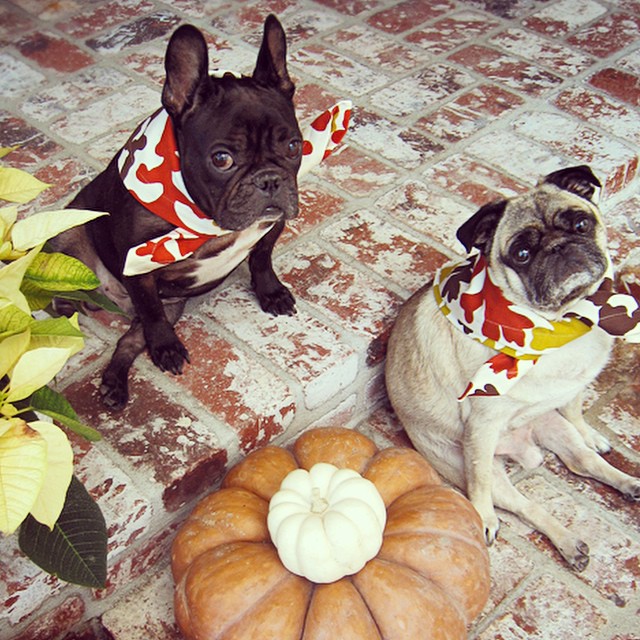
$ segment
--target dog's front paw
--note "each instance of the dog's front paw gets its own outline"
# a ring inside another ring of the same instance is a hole
[[[104,404],[110,409],[114,411],[118,411],[124,408],[129,399],[128,386],[126,375],[122,378],[106,370],[102,378],[101,385],[99,389]]]
[[[484,530],[485,540],[487,545],[492,545],[495,541],[497,537],[499,529],[499,520],[492,505],[485,507],[480,507],[474,504],[474,506],[478,512],[482,520]]]
[[[289,290],[283,285],[280,286],[268,292],[260,291],[256,290],[257,297],[262,310],[275,316],[284,315],[290,316],[296,314],[295,299]]]
[[[157,367],[162,371],[166,371],[176,375],[181,374],[185,363],[190,363],[188,352],[171,327],[169,326],[161,329],[157,328],[146,337],[148,350],[152,360]]]

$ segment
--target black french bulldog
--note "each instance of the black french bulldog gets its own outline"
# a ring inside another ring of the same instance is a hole
[[[174,165],[168,181],[184,186],[195,214],[189,212],[185,219],[199,217],[196,226],[219,229],[189,245],[189,235],[167,260],[162,250],[171,245],[170,234],[178,225],[151,212],[146,202],[158,195],[145,192],[160,189],[167,199],[176,185],[154,185],[152,161],[142,168],[127,167],[145,145],[154,154],[149,133],[134,134],[106,169],[82,190],[68,206],[110,213],[83,226],[66,232],[55,240],[54,249],[77,257],[95,271],[102,283],[104,292],[132,314],[132,325],[119,341],[112,359],[104,372],[100,391],[107,406],[117,410],[128,402],[128,372],[135,358],[147,347],[154,363],[163,371],[179,374],[190,357],[173,329],[188,297],[203,294],[217,286],[248,255],[253,289],[263,310],[277,316],[295,313],[295,300],[273,271],[271,260],[272,249],[286,222],[298,214],[297,174],[302,156],[302,138],[293,107],[294,86],[286,68],[286,35],[275,15],[265,20],[263,40],[252,76],[239,78],[227,73],[221,77],[209,77],[207,46],[201,31],[187,24],[177,29],[170,39],[165,58],[166,78],[162,93],[162,109],[150,118],[163,117],[172,125],[176,150],[157,162],[179,163],[177,178]],[[148,242],[158,250],[152,270],[135,270],[127,276],[127,261],[133,246],[144,261]],[[142,195],[132,193],[122,180],[127,171],[139,182]],[[173,217],[183,219],[184,202],[168,204]]]

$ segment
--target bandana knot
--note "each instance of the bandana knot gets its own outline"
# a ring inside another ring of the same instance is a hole
[[[447,264],[437,271],[434,279],[433,292],[439,308],[454,326],[472,338],[498,352],[479,368],[458,400],[473,396],[494,396],[504,394],[532,368],[540,357],[587,333],[596,326],[613,336],[632,342],[640,342],[640,286],[632,284],[624,285],[625,292],[615,292],[612,277],[608,273],[596,292],[578,301],[558,320],[550,321],[530,309],[511,303],[492,279],[484,257],[480,254],[472,254],[464,260]]]

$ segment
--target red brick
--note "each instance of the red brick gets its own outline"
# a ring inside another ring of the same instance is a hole
[[[306,244],[298,247],[293,251],[278,259],[282,279],[290,286],[295,293],[333,319],[341,326],[360,335],[372,338],[380,334],[389,323],[400,301],[398,296],[329,253],[323,252],[316,244]]]
[[[296,110],[296,115],[302,130],[306,126],[323,110],[328,108],[337,102],[341,98],[336,93],[332,92],[330,87],[325,84],[321,85],[312,83],[296,87],[296,91],[294,95],[294,102]]]
[[[371,102],[374,107],[397,118],[408,116],[414,117],[421,111],[440,101],[447,99],[454,93],[477,82],[474,77],[465,71],[452,65],[440,63],[434,63],[412,75],[404,78],[374,93],[371,98]]]
[[[576,30],[593,21],[606,13],[605,7],[593,0],[587,0],[577,3],[572,0],[559,0],[546,6],[529,16],[524,18],[523,23],[528,29],[532,29],[549,37],[561,37]]]
[[[150,483],[150,491],[158,491],[166,508],[172,512],[207,487],[212,486],[219,480],[224,472],[227,459],[226,451],[220,449],[214,432],[209,426],[204,425],[181,405],[154,387],[133,367],[130,377],[131,400],[122,412],[112,413],[104,408],[98,390],[100,380],[92,379],[72,385],[65,390],[65,395],[82,418],[99,429],[103,437],[118,454],[129,460],[132,466],[147,477]]]
[[[415,128],[399,125],[371,111],[363,109],[356,109],[348,136],[348,140],[371,152],[377,153],[395,165],[410,169],[418,167],[426,161],[444,150],[443,146],[426,136]]]
[[[396,170],[365,154],[349,146],[344,146],[339,153],[332,154],[314,173],[320,177],[326,176],[330,181],[354,196],[365,196],[392,183],[396,178],[397,174]]]
[[[554,113],[535,114],[531,113],[523,113],[513,123],[513,128],[517,133],[551,149],[567,158],[572,158],[576,161],[591,165],[603,184],[604,192],[607,196],[622,190],[636,177],[638,169],[638,155],[636,150],[613,137],[604,135],[590,126],[577,124],[566,116]]]
[[[6,46],[9,42],[14,41],[17,37],[33,28],[35,24],[31,18],[16,11],[8,3],[4,3],[0,8],[0,46]]]
[[[527,638],[531,637],[548,638],[556,637],[577,638],[575,630],[579,628],[579,638],[600,637],[608,620],[605,614],[587,599],[550,574],[544,574],[528,584],[525,591],[517,597],[495,621],[478,636],[478,640],[493,640],[501,638]]]
[[[306,304],[299,304],[295,315],[290,317],[274,317],[264,313],[260,310],[254,295],[245,285],[236,283],[219,291],[202,305],[202,312],[217,321],[230,331],[250,349],[272,362],[300,384],[307,408],[314,409],[333,399],[340,390],[352,383],[358,373],[358,355],[352,346],[342,339],[337,331],[314,317],[305,309]],[[279,257],[276,263],[276,271],[282,278],[282,268]],[[306,299],[306,291],[299,295],[298,303]]]
[[[392,38],[381,32],[358,25],[354,25],[325,37],[326,41],[359,57],[366,60],[372,68],[379,68],[389,72],[397,74],[415,69],[427,56],[397,42]]]
[[[350,16],[354,16],[366,11],[370,11],[376,8],[381,4],[380,0],[316,0],[317,3]]]
[[[344,199],[317,187],[305,187],[301,185],[299,192],[299,203],[300,209],[298,217],[288,222],[277,243],[284,244],[311,231],[319,225],[341,212],[344,206]]]
[[[451,55],[449,59],[474,70],[492,80],[503,84],[508,88],[534,95],[543,95],[562,82],[561,78],[543,69],[532,63],[481,45],[472,45]]]
[[[433,55],[445,53],[463,44],[478,38],[497,26],[499,23],[489,16],[479,13],[468,11],[463,11],[437,21],[432,25],[425,26],[413,31],[404,38],[409,42],[419,45]]]
[[[162,528],[160,532],[148,537],[134,546],[128,545],[123,545],[110,557],[107,581],[105,589],[94,591],[93,595],[96,600],[103,600],[123,590],[136,579],[149,574],[158,566],[164,566],[171,553],[171,545],[181,522],[174,522]],[[199,497],[206,495],[209,491],[205,489]]]
[[[430,134],[450,142],[457,142],[466,138],[475,133],[502,115],[522,105],[524,101],[521,97],[495,85],[485,84],[474,88],[425,117],[416,122],[416,128],[424,130]]]
[[[56,640],[60,635],[80,622],[85,614],[85,605],[83,601],[80,597],[74,596],[64,600],[61,604],[39,617],[18,635],[13,637],[12,640]]]
[[[94,174],[94,170],[86,166],[75,158],[59,157],[34,173],[37,178],[52,186],[46,190],[31,204],[31,208],[37,211],[49,207],[55,203],[62,200],[66,205],[80,188],[85,185]]]
[[[565,76],[574,76],[588,69],[595,62],[591,57],[561,43],[550,41],[533,33],[521,29],[511,28],[500,32],[491,38],[490,42],[515,55],[535,62],[551,69],[558,74]]]
[[[445,0],[440,0],[437,2],[425,2],[422,0],[405,0],[395,4],[390,8],[375,14],[367,20],[368,24],[390,33],[400,33],[413,28],[423,22],[434,18],[445,13],[453,8],[452,4]]]
[[[601,127],[621,139],[640,144],[640,122],[635,111],[624,104],[601,93],[582,87],[574,87],[563,92],[554,99],[554,103],[560,108],[583,121]]]
[[[461,206],[460,202],[438,189],[433,188],[431,182],[427,183],[415,180],[408,180],[378,199],[375,204],[376,208],[389,214],[394,219],[408,225],[413,229],[455,251],[460,252],[460,246],[455,237],[455,229],[463,223],[473,212],[473,208]]]
[[[433,181],[443,188],[461,196],[477,207],[481,206],[493,200],[518,195],[527,191],[531,186],[517,181],[508,175],[486,164],[464,155],[452,155],[447,159],[434,165],[425,172],[424,176]]]
[[[180,24],[180,18],[173,13],[159,12],[141,17],[132,22],[117,26],[101,35],[86,40],[87,46],[94,50],[99,54],[119,52],[128,47],[139,45],[158,39],[167,39],[169,34]]]
[[[621,50],[636,40],[640,37],[640,15],[629,13],[614,13],[605,16],[567,39],[570,44],[577,46],[599,58],[605,58]]]
[[[296,408],[295,400],[287,384],[273,371],[268,370],[253,358],[223,339],[213,335],[210,328],[188,316],[179,322],[179,335],[189,350],[191,363],[177,379],[177,384],[199,400],[207,410],[236,432],[243,452],[248,452],[258,447],[267,445],[275,437],[283,433],[295,416]]]
[[[62,147],[22,119],[4,111],[0,111],[0,145],[5,147],[14,146],[19,147],[3,158],[3,164],[12,167],[26,169],[40,162],[49,158],[60,151]]]
[[[622,101],[636,107],[640,106],[640,78],[627,72],[612,68],[606,68],[599,71],[592,76],[589,81],[591,85],[603,90]]]
[[[94,59],[75,45],[61,38],[45,32],[36,32],[20,39],[16,44],[20,53],[42,67],[65,73],[75,72],[94,63]]]
[[[150,12],[154,7],[152,3],[145,1],[118,0],[118,1],[99,5],[91,10],[76,14],[64,21],[56,23],[57,28],[71,36],[78,39],[85,38],[93,34],[134,18],[139,18],[142,14]]]
[[[380,276],[401,286],[408,291],[414,291],[431,278],[435,270],[447,260],[446,256],[436,249],[427,244],[416,235],[406,232],[385,219],[381,219],[373,213],[361,210],[323,229],[320,236],[351,256],[355,261],[368,267]]]

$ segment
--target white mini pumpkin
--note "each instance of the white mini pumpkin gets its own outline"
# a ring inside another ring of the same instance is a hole
[[[375,557],[381,547],[386,519],[386,509],[383,500],[374,484],[352,469],[339,469],[332,464],[317,463],[310,470],[296,469],[287,475],[270,501],[267,526],[282,563],[290,571],[317,583],[329,583],[360,571],[369,560]]]

